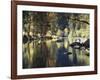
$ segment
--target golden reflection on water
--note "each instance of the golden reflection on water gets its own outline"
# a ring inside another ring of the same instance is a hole
[[[87,51],[83,49],[75,49],[69,46],[70,42],[74,42],[70,40],[70,41],[66,38],[65,37],[64,41],[59,42],[52,40],[34,40],[30,42],[28,42],[25,44],[23,44],[23,68],[37,68],[52,67],[57,67],[72,66],[84,66],[89,65],[89,56],[85,55],[90,53],[88,52],[90,51]]]

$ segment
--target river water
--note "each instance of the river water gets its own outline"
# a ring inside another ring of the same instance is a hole
[[[64,67],[71,66],[69,67],[74,66],[85,66],[89,65],[90,60],[89,62],[90,57],[89,59],[90,56],[88,55],[89,53],[89,49],[88,51],[83,48],[84,49],[77,49],[73,48],[70,46],[68,45],[70,45],[70,41],[67,39],[62,40],[64,41],[48,40],[35,40],[28,42],[25,44],[23,44],[22,49],[23,47],[23,51],[22,55],[23,54],[22,58],[23,60],[22,59],[23,67],[24,69],[29,68],[39,68],[54,67]]]

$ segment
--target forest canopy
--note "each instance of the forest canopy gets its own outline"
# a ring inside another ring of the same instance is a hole
[[[40,37],[38,36],[42,37],[40,36],[44,37],[45,36],[50,36],[52,37],[54,35],[59,37],[60,36],[67,36],[67,38],[70,34],[71,36],[84,37],[89,37],[89,14],[79,13],[65,13],[49,12],[43,12],[27,11],[23,11],[23,33],[27,35],[30,35],[34,37],[35,36]],[[84,33],[81,32],[83,31]]]

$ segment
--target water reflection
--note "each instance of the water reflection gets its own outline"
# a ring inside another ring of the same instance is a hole
[[[77,48],[71,47],[69,42],[71,42],[66,38],[64,38],[63,41],[46,40],[42,39],[38,40],[34,40],[26,43],[27,44],[23,44],[23,68],[37,68],[52,67],[58,67],[73,66],[84,66],[89,65],[89,56],[85,55],[88,54],[90,54],[83,48]]]

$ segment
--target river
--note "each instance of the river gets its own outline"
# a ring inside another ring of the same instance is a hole
[[[24,69],[29,68],[42,68],[51,67],[49,68],[54,67],[66,67],[71,66],[69,67],[76,66],[85,66],[89,65],[89,62],[90,56],[86,54],[89,54],[89,49],[87,52],[87,50],[83,48],[84,49],[78,49],[72,48],[70,45],[69,47],[70,43],[70,39],[69,41],[66,37],[63,41],[49,40],[36,40],[30,41],[25,44],[23,44],[22,49],[23,49],[23,53],[21,54],[23,54],[22,58],[23,56],[22,60],[23,58],[22,62],[23,66]]]

